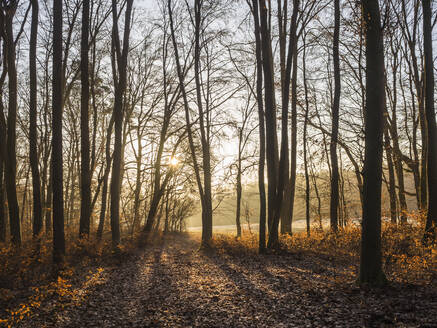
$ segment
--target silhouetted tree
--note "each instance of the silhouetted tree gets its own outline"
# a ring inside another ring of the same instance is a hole
[[[362,232],[360,273],[359,280],[361,284],[380,285],[384,284],[386,279],[382,269],[381,230],[381,194],[382,172],[383,137],[385,102],[385,88],[383,37],[378,0],[363,0],[362,5],[362,18],[364,26],[366,45],[366,99],[364,115],[365,121],[365,147],[364,170],[363,197]]]
[[[81,207],[79,233],[80,236],[89,236],[90,228],[91,204],[91,183],[90,160],[89,120],[89,44],[89,27],[90,5],[89,0],[83,0],[82,5],[81,58],[80,64],[81,78],[81,117],[80,121],[81,131],[81,181],[80,185],[81,193]]]
[[[62,118],[63,108],[63,72],[62,68],[63,56],[62,46],[63,42],[62,33],[63,17],[62,13],[63,9],[62,0],[54,0],[53,5],[53,52],[52,107],[52,167],[51,174],[53,193],[52,199],[53,203],[53,261],[58,264],[62,262],[65,254],[64,217],[63,177],[63,150]]]
[[[112,14],[113,18],[112,41],[112,48],[111,52],[114,86],[115,90],[113,111],[114,121],[114,132],[115,136],[114,143],[112,173],[110,190],[111,198],[110,202],[112,241],[114,247],[118,246],[120,242],[120,195],[121,183],[122,139],[123,117],[123,100],[126,89],[127,71],[127,58],[129,50],[129,39],[131,24],[131,17],[133,0],[127,0],[125,14],[123,45],[121,46],[118,23],[118,9],[116,0],[112,0]]]
[[[430,0],[422,0],[423,15],[424,51],[424,82],[425,104],[425,110],[428,129],[427,141],[428,145],[427,171],[428,179],[428,206],[425,231],[425,239],[430,239],[435,241],[436,237],[437,215],[437,138],[437,131],[434,106],[434,74],[432,34],[432,13]]]

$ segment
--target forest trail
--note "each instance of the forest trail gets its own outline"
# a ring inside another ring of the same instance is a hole
[[[332,327],[436,327],[437,299],[434,288],[415,286],[392,286],[382,291],[362,291],[354,285],[355,274],[351,268],[333,265],[329,258],[321,255],[294,253],[263,255],[251,253],[235,255],[219,251],[199,252],[199,234],[184,234],[180,235],[170,235],[145,247],[129,258],[121,259],[119,264],[102,267],[98,276],[75,292],[84,296],[78,304],[66,304],[63,311],[51,311],[41,312],[30,320],[22,322],[21,327]]]

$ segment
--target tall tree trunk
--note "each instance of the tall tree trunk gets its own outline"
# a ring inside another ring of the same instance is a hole
[[[195,1],[194,8],[195,33],[194,56],[194,75],[196,90],[196,97],[199,116],[200,133],[201,139],[204,188],[202,207],[202,244],[208,245],[212,237],[212,186],[211,163],[211,158],[209,134],[209,126],[208,117],[204,111],[202,99],[201,83],[200,79],[201,71],[200,67],[201,53],[200,35],[203,28],[204,28],[201,17],[202,7],[202,1]]]
[[[336,232],[338,229],[338,219],[339,197],[339,172],[337,154],[338,131],[339,127],[339,111],[341,87],[340,73],[339,52],[339,43],[340,21],[340,0],[334,0],[335,22],[334,28],[333,51],[334,75],[334,95],[332,109],[332,131],[330,147],[330,153],[332,169],[331,178],[330,216],[330,221],[331,231]]]
[[[63,40],[62,37],[62,27],[63,23],[62,10],[63,1],[59,0],[54,0],[53,5],[53,54],[52,107],[52,173],[53,199],[53,261],[58,264],[62,262],[65,254],[64,217],[63,190],[63,163],[62,126],[63,98],[63,82],[62,59],[63,54],[62,47]]]
[[[292,234],[292,223],[294,210],[295,190],[296,183],[297,163],[297,50],[293,55],[293,66],[291,94],[292,94],[291,115],[291,147],[290,154],[290,178],[288,182],[286,190],[287,204],[285,216],[283,233]]]
[[[276,108],[274,80],[273,61],[271,42],[271,35],[268,20],[268,10],[265,0],[259,0],[260,10],[260,24],[261,40],[262,60],[264,76],[265,103],[266,143],[266,150],[268,185],[268,219],[269,235],[268,248],[276,247],[278,239],[277,237],[278,233],[274,228],[275,206],[276,205],[278,178],[278,146],[276,129]]]
[[[422,0],[423,11],[424,55],[424,68],[425,72],[424,76],[425,110],[428,129],[427,141],[428,145],[427,173],[428,179],[428,206],[425,231],[425,239],[436,240],[437,214],[437,131],[434,106],[434,69],[433,60],[432,37],[432,21],[431,0]]]
[[[90,4],[89,0],[83,0],[82,5],[81,58],[80,64],[81,76],[81,117],[80,121],[81,133],[81,144],[80,148],[81,156],[81,181],[80,185],[81,191],[81,207],[80,218],[79,235],[80,237],[89,236],[90,230],[91,204],[91,182],[90,159],[89,121],[89,44],[88,40],[89,32],[89,28]]]
[[[112,37],[114,62],[113,67],[113,71],[115,87],[115,95],[113,112],[114,120],[114,132],[115,136],[114,141],[113,160],[111,180],[110,190],[111,198],[110,204],[112,240],[113,247],[118,247],[120,240],[120,203],[121,181],[122,141],[123,113],[123,98],[125,93],[127,76],[127,59],[129,47],[130,23],[132,10],[133,0],[127,0],[125,15],[123,43],[123,47],[121,48],[119,36],[117,3],[116,0],[112,0],[113,22],[113,32]]]
[[[386,279],[382,269],[381,234],[381,197],[383,140],[385,97],[384,61],[383,38],[378,0],[363,0],[362,5],[362,18],[364,25],[366,40],[366,101],[364,114],[365,122],[365,149],[364,170],[362,230],[360,273],[359,280],[361,284],[380,285],[384,284]]]
[[[5,33],[5,46],[8,70],[8,109],[6,142],[5,171],[5,179],[8,202],[10,229],[12,243],[16,246],[21,246],[21,231],[19,213],[19,208],[16,189],[16,129],[17,107],[17,79],[15,45],[13,33],[13,20],[18,2],[12,0],[6,8],[6,15],[1,19],[4,19]],[[5,14],[1,13],[2,17]]]
[[[391,100],[392,112],[391,125],[387,120],[388,127],[391,137],[393,143],[393,147],[391,153],[393,160],[398,182],[398,195],[399,201],[401,223],[406,223],[407,201],[406,203],[405,189],[404,176],[402,160],[402,152],[399,145],[399,141],[397,119],[397,70],[399,66],[397,55],[399,49],[394,47],[392,39],[391,41],[391,51],[393,59],[392,62],[392,85],[393,95]],[[413,172],[416,181],[418,182],[418,180],[415,173]],[[402,88],[402,85],[399,86]]]
[[[307,236],[310,236],[310,186],[308,165],[307,152],[307,133],[309,110],[309,106],[308,87],[306,75],[306,46],[305,41],[306,35],[304,36],[303,53],[302,59],[303,63],[303,77],[305,100],[304,127],[303,136],[303,148],[304,162],[305,184],[305,216],[306,222]]]
[[[260,146],[259,151],[258,176],[258,185],[260,201],[259,226],[259,251],[260,253],[264,252],[266,245],[266,206],[265,183],[264,177],[265,159],[265,125],[264,116],[262,87],[263,83],[262,61],[259,17],[258,0],[252,0],[252,12],[254,20],[254,29],[256,45],[256,74],[257,72],[256,88],[259,126],[259,142]]]
[[[281,223],[281,231],[284,232],[284,227],[289,227],[291,233],[291,220],[288,220],[286,209],[292,206],[291,196],[293,193],[293,187],[292,178],[296,168],[293,156],[293,150],[297,143],[296,137],[292,132],[291,147],[291,156],[289,160],[288,137],[288,108],[289,102],[290,82],[292,82],[292,107],[291,124],[292,128],[297,127],[296,112],[296,101],[295,76],[294,71],[295,67],[294,62],[297,52],[297,37],[296,33],[297,27],[297,18],[299,6],[299,0],[293,0],[293,9],[290,28],[290,35],[288,47],[287,61],[284,74],[281,74],[281,88],[282,105],[281,126],[281,148],[279,166],[279,176],[276,205],[276,209],[274,227],[274,234],[276,234],[277,226],[281,217],[283,221],[290,221],[285,224]],[[284,16],[285,18],[287,2],[284,0]],[[286,25],[284,22],[284,29],[286,29]],[[291,74],[293,68],[293,77]],[[289,176],[289,170],[291,171]]]
[[[33,202],[33,236],[38,237],[41,233],[43,224],[42,217],[41,192],[40,179],[37,144],[38,137],[37,136],[37,82],[36,59],[37,36],[38,30],[38,15],[39,9],[38,4],[38,0],[32,0],[32,13],[31,30],[29,52],[30,95],[29,118],[30,123],[29,132],[29,142],[30,148],[29,152],[30,158],[30,163],[32,174]]]
[[[212,213],[211,176],[209,140],[205,134],[209,135],[209,131],[205,131],[205,124],[203,116],[202,99],[201,99],[199,70],[200,58],[200,34],[201,24],[200,20],[201,10],[201,4],[197,0],[195,3],[195,17],[194,22],[195,34],[195,46],[194,44],[195,53],[194,60],[197,104],[199,115],[203,163],[203,185],[201,179],[199,166],[196,153],[190,115],[190,110],[185,85],[185,76],[181,65],[175,32],[175,28],[173,18],[173,10],[171,4],[171,0],[167,0],[167,6],[169,14],[171,34],[178,77],[179,85],[182,95],[185,113],[186,125],[190,151],[193,164],[196,181],[198,188],[201,201],[202,211],[202,246],[208,246],[212,237]]]

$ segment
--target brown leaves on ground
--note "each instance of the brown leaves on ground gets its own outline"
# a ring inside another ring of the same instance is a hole
[[[346,261],[336,259],[323,253],[279,252],[275,254],[259,255],[250,247],[237,251],[236,247],[244,247],[243,243],[233,242],[233,237],[225,236],[217,237],[212,249],[207,252],[199,251],[199,240],[197,235],[183,234],[160,237],[135,254],[109,262],[100,267],[90,267],[91,273],[83,280],[71,278],[72,285],[63,296],[58,294],[42,304],[28,318],[24,318],[17,326],[22,327],[340,327],[436,327],[437,295],[435,285],[415,285],[395,282],[383,290],[361,290],[355,285],[356,269]]]

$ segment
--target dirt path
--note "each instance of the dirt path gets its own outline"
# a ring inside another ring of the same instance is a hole
[[[277,255],[252,255],[208,254],[198,250],[198,240],[196,236],[167,236],[165,241],[145,248],[141,252],[116,266],[103,267],[100,275],[81,291],[86,295],[79,305],[66,305],[64,312],[50,311],[28,320],[23,327],[332,327],[437,327],[437,297],[434,288],[394,286],[379,292],[363,292],[354,286],[350,269],[334,267],[327,258],[309,259],[297,254]]]

